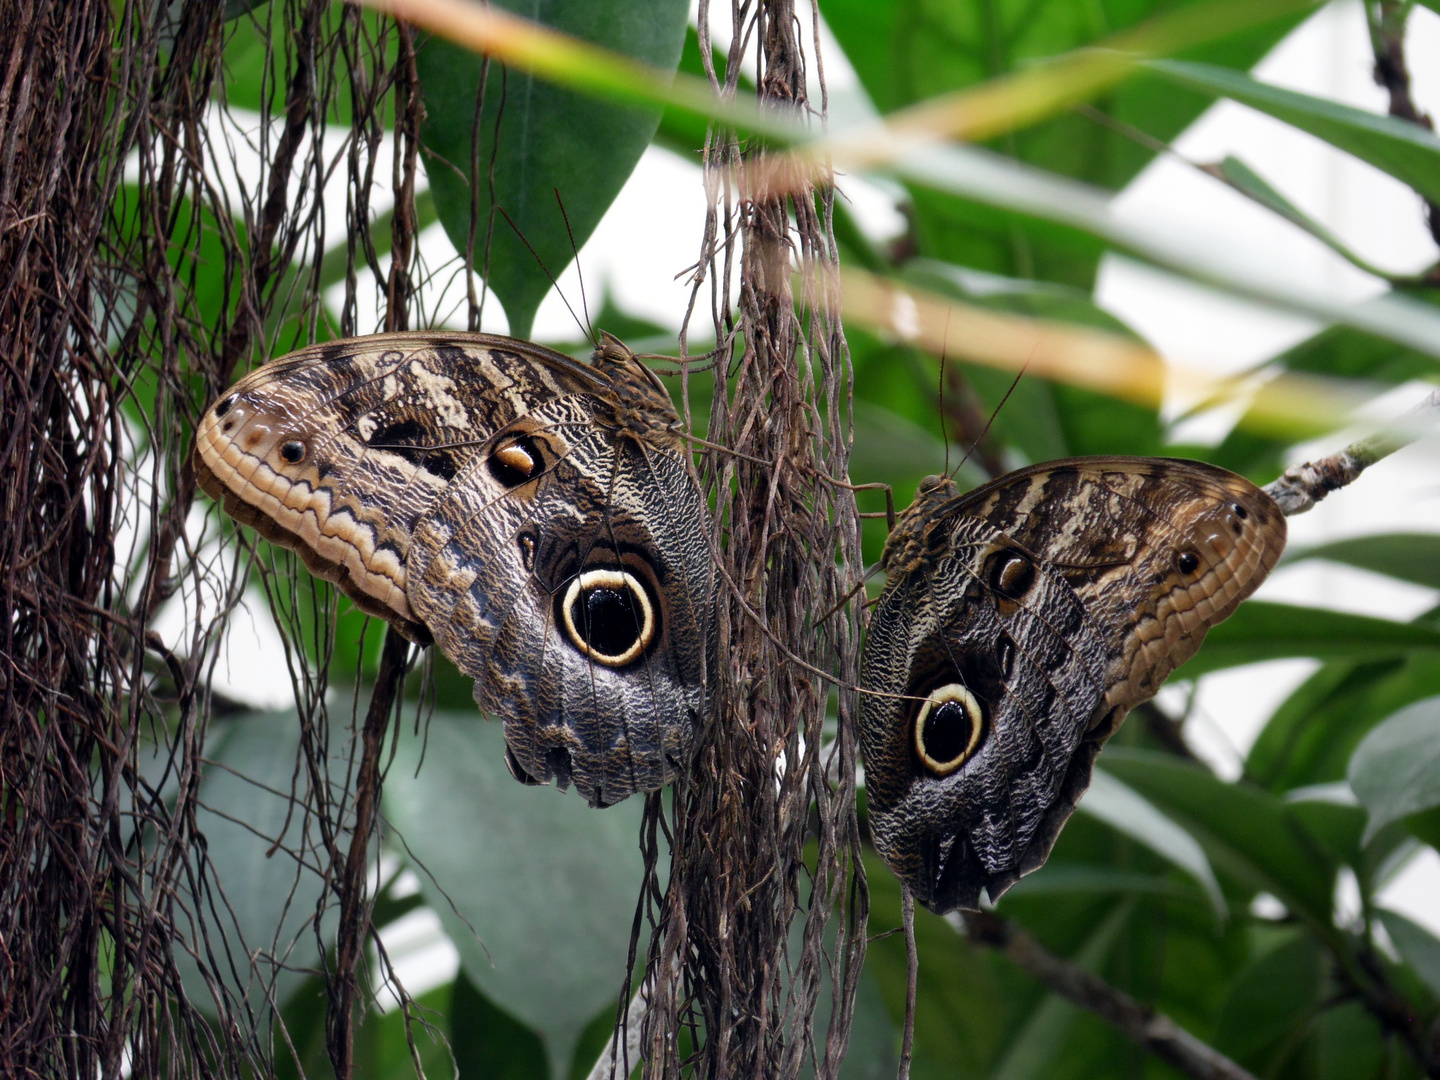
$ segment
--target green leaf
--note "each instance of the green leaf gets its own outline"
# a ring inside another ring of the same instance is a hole
[[[1352,756],[1348,772],[1350,786],[1371,815],[1365,836],[1367,841],[1385,824],[1440,804],[1440,696],[1417,702],[1395,714],[1368,734]]]
[[[1085,5],[1066,0],[1005,0],[983,4],[938,4],[924,0],[823,0],[821,10],[870,96],[883,113],[1016,71],[1131,28],[1158,14],[1193,5],[1141,0],[1121,5]],[[1104,246],[1068,227],[916,187],[912,194],[920,250],[926,255],[1019,278],[1041,278],[1091,288]],[[1068,110],[996,141],[996,148],[1020,160],[1113,190],[1123,187],[1153,158],[1153,150],[1106,124]],[[1155,79],[1141,76],[1114,85],[1092,100],[1095,109],[1166,142],[1179,135],[1209,104],[1204,94],[1170,89],[1158,93]],[[1292,16],[1202,47],[1188,56],[1248,70],[1299,20]]]
[[[462,970],[455,979],[447,1015],[450,1042],[460,1080],[524,1080],[551,1075],[544,1045],[538,1035],[492,1002],[478,990]]]
[[[1014,1038],[993,1073],[996,1080],[1029,1080],[1052,1075],[1072,1025],[1083,1015],[1079,1007],[1052,992],[1042,999]],[[1133,904],[1121,903],[1102,920],[1071,960],[1091,973],[1098,970],[1110,953],[1133,910]]]
[[[1235,71],[1213,65],[1175,60],[1159,60],[1146,63],[1147,68],[1178,84],[1235,100],[1304,130],[1398,178],[1432,201],[1440,201],[1440,139],[1428,130],[1412,123],[1264,83]]]
[[[1316,1080],[1382,1080],[1393,1073],[1387,1068],[1387,1033],[1383,1032],[1376,1020],[1361,1002],[1351,1001],[1324,1010],[1311,1025],[1310,1041],[1314,1062],[1313,1075]]]
[[[1303,549],[1293,549],[1286,553],[1285,562],[1295,562],[1311,559],[1324,559],[1342,563],[1432,588],[1440,589],[1440,534],[1426,533],[1397,533],[1371,535],[1326,543]]]
[[[1318,785],[1289,792],[1285,800],[1289,816],[1322,845],[1333,860],[1357,868],[1362,868],[1362,838],[1365,827],[1365,811],[1356,803],[1346,784]]]
[[[1204,892],[1221,921],[1226,917],[1226,904],[1213,871],[1203,849],[1195,839],[1137,791],[1098,767],[1092,775],[1091,785],[1076,809],[1102,821],[1146,846],[1193,878]]]
[[[408,1020],[404,1011],[397,1009],[381,1014],[371,1011],[365,1013],[355,1031],[355,1076],[367,1080],[415,1080],[419,1077],[448,1077],[453,1075],[452,1047],[439,1022],[441,1013],[449,1007],[452,997],[450,987],[443,985],[416,998]],[[421,1071],[417,1072],[411,1048],[412,1040]]]
[[[1137,894],[1196,899],[1197,893],[1194,887],[1166,877],[1108,867],[1062,862],[1052,858],[1041,869],[1024,877],[1006,892],[1000,903],[1002,911],[1016,898],[1085,894]]]
[[[614,1003],[624,980],[629,937],[643,876],[638,841],[643,802],[635,797],[606,810],[592,810],[572,793],[518,784],[505,768],[503,728],[474,714],[435,713],[423,735],[403,737],[384,789],[387,814],[415,861],[425,895],[460,952],[463,970],[485,996],[542,1036],[555,1076],[566,1075],[578,1035],[607,1002]]]
[[[1380,908],[1375,912],[1403,960],[1436,996],[1440,998],[1440,941],[1427,929],[1401,914],[1384,908]]]
[[[1037,985],[997,953],[970,945],[945,919],[916,906],[915,933],[920,962],[916,1003],[914,1060],[911,1073],[914,1080],[989,1076],[1002,1053],[1043,995]],[[906,948],[903,933],[887,933],[900,925],[900,889],[898,881],[878,858],[867,852],[864,863],[871,892],[870,934],[887,936],[873,937],[866,955],[866,971],[873,974],[896,1032],[904,1021],[907,974]]]
[[[1284,701],[1260,733],[1246,758],[1246,776],[1278,793],[1300,786],[1343,780],[1353,751],[1370,729],[1398,709],[1414,701],[1440,693],[1440,653],[1424,652],[1356,665],[1338,661],[1323,666]]]
[[[1216,1033],[1214,1047],[1260,1075],[1276,1075],[1282,1065],[1298,1051],[1308,1024],[1320,1007],[1325,983],[1326,959],[1314,938],[1300,935],[1259,958],[1236,981],[1227,1000]]]
[[[1214,866],[1237,877],[1249,887],[1273,893],[1293,911],[1305,912],[1319,924],[1330,925],[1334,864],[1322,847],[1301,828],[1278,797],[1242,783],[1224,783],[1205,769],[1156,752],[1112,746],[1103,756],[1104,769],[1148,798],[1200,842]]]
[[[1242,605],[1230,619],[1211,630],[1202,651],[1178,670],[1174,679],[1193,678],[1213,670],[1286,657],[1312,657],[1324,659],[1370,660],[1403,655],[1412,651],[1440,651],[1440,631],[1415,623],[1404,623],[1318,608],[1251,600]]]
[[[1239,192],[1306,231],[1353,264],[1369,273],[1386,278],[1396,276],[1375,266],[1356,253],[1328,228],[1305,213],[1242,161],[1232,156],[1228,156],[1216,166],[1205,166],[1206,170]]]
[[[577,248],[589,237],[654,135],[661,113],[657,108],[618,105],[551,85],[531,75],[490,64],[480,125],[474,124],[483,58],[433,36],[420,47],[417,63],[427,114],[421,138],[427,153],[423,156],[441,221],[456,250],[465,253],[471,226],[471,184],[475,182],[478,218],[474,252],[477,271],[485,268],[487,223],[493,206],[504,209],[549,272],[542,269],[519,236],[497,213],[491,237],[487,282],[504,306],[513,336],[528,337],[537,307],[573,255],[571,237],[553,193],[558,189]],[[573,36],[670,71],[676,70],[684,40],[688,5],[684,0],[660,0],[642,5],[616,0],[505,0],[499,5]],[[478,132],[479,173],[472,178],[472,132]]]
[[[822,0],[821,10],[871,98],[883,113],[1022,69],[1137,26],[1153,16],[1200,5],[1147,0],[1101,6],[1076,4],[1068,0],[1003,0],[988,4],[939,4],[916,0]],[[1154,153],[1116,130],[1085,117],[1063,113],[1005,138],[1004,145],[1015,157],[1117,190],[1136,175]],[[1149,80],[1130,80],[1111,87],[1093,102],[1098,109],[1161,140],[1173,139],[1205,109],[1207,102],[1200,94],[1159,93]],[[1188,55],[1245,70],[1254,64],[1300,20],[1294,15],[1201,46]]]
[[[197,824],[206,841],[196,854],[213,876],[213,890],[188,901],[206,915],[207,941],[193,940],[191,925],[177,926],[187,944],[177,947],[177,958],[191,1003],[213,1013],[217,1007],[188,949],[213,952],[212,975],[235,996],[224,1008],[232,1012],[242,1000],[252,1009],[262,1009],[269,994],[282,1006],[306,979],[307,970],[319,970],[321,959],[314,927],[316,906],[325,886],[313,867],[321,840],[311,816],[297,813],[290,799],[300,742],[300,725],[294,712],[274,714],[248,714],[213,723],[198,797]],[[330,906],[321,933],[327,942],[333,939],[339,912]],[[304,799],[303,779],[297,795]]]

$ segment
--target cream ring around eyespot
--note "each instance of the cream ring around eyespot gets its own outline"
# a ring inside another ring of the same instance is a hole
[[[914,751],[928,772],[937,777],[945,777],[955,772],[973,756],[984,735],[984,714],[979,701],[968,688],[958,683],[950,683],[932,690],[923,703],[914,721],[912,739]],[[925,745],[924,726],[933,710],[949,702],[960,703],[970,727],[967,745],[957,754],[945,762],[930,755]]]
[[[653,639],[655,632],[655,617],[653,607],[648,594],[638,579],[627,571],[615,569],[596,569],[583,572],[572,580],[561,603],[561,611],[566,632],[573,644],[585,655],[606,666],[619,668],[626,665],[640,655]],[[596,650],[582,635],[572,613],[577,601],[587,592],[596,588],[625,589],[637,600],[642,618],[635,640],[622,653],[611,655]]]

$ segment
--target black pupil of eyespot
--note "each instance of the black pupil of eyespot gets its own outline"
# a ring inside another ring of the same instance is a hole
[[[575,604],[571,617],[587,645],[602,656],[620,656],[630,649],[641,636],[643,614],[639,599],[626,587],[598,586],[582,591]]]
[[[1183,573],[1191,573],[1199,566],[1199,559],[1193,552],[1183,552],[1178,559],[1178,566]]]
[[[1236,516],[1242,520],[1248,519],[1248,511],[1239,503],[1232,504],[1232,509]]]
[[[232,394],[224,399],[215,406],[214,413],[217,418],[223,418],[230,410],[237,400],[237,396]]]
[[[958,701],[947,701],[932,707],[925,718],[921,733],[921,741],[927,755],[934,761],[941,764],[952,762],[964,753],[971,740],[971,719],[963,704]]]
[[[297,463],[303,458],[305,450],[304,445],[296,440],[283,445],[282,450],[282,455],[287,462],[292,463]]]

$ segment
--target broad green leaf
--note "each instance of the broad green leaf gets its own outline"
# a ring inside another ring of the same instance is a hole
[[[1310,559],[1325,559],[1350,565],[1440,590],[1440,533],[1396,533],[1372,535],[1337,541],[1302,549],[1292,549],[1286,553],[1285,562],[1294,562]]]
[[[883,113],[947,92],[968,87],[1095,43],[1139,25],[1153,16],[1199,5],[1142,0],[1124,4],[1082,5],[1063,0],[999,0],[990,4],[939,4],[922,0],[822,0],[821,10],[868,93]],[[1061,114],[1005,138],[1006,151],[1046,168],[1117,189],[1138,173],[1154,152],[1110,128],[1078,115]],[[1132,80],[1111,87],[1093,103],[1104,112],[1165,141],[1179,134],[1207,106],[1202,96],[1159,92],[1145,80]],[[1242,69],[1250,68],[1300,17],[1292,15],[1202,46],[1187,55]]]
[[[1193,878],[1204,892],[1221,920],[1227,915],[1225,901],[1204,850],[1194,838],[1147,799],[1123,782],[1098,767],[1092,775],[1091,785],[1076,809],[1098,819],[1143,844]]]
[[[1113,746],[1102,757],[1104,769],[1142,794],[1197,839],[1215,867],[1236,877],[1251,888],[1272,892],[1293,911],[1304,912],[1321,925],[1330,923],[1335,865],[1321,846],[1305,832],[1277,797],[1243,783],[1233,784],[1221,781],[1205,769],[1164,754]]]
[[[1246,776],[1275,791],[1344,779],[1351,755],[1362,738],[1379,722],[1406,704],[1440,693],[1440,653],[1420,652],[1403,657],[1358,664],[1336,661],[1322,667],[1281,704],[1253,744],[1246,761]]]
[[[217,980],[234,996],[224,1007],[232,1011],[240,1000],[260,1010],[270,998],[282,1006],[321,961],[314,924],[317,902],[325,886],[313,867],[328,860],[312,816],[297,812],[289,794],[305,800],[305,772],[297,769],[301,728],[294,712],[247,715],[213,723],[198,798],[197,825],[206,840],[195,856],[214,878],[202,897],[187,900],[205,915],[205,939],[193,925],[176,926],[185,945],[177,947],[177,958],[191,1003],[213,1013],[217,1007],[188,951],[192,948],[205,958]],[[331,904],[321,933],[325,941],[332,940],[339,912]],[[338,759],[334,767],[337,781],[344,766]]]
[[[440,986],[416,998],[408,1020],[404,1011],[397,1009],[381,1014],[371,1010],[364,1014],[356,1028],[354,1049],[357,1080],[417,1080],[421,1077],[451,1077],[455,1068],[450,1040],[441,1021],[442,1014],[449,1008],[452,996],[450,986]],[[421,1070],[417,1073],[412,1044]]]
[[[462,969],[452,984],[452,996],[446,1013],[449,1029],[449,1038],[460,1080],[529,1080],[550,1075],[550,1066],[541,1037],[482,995]]]
[[[1378,908],[1376,914],[1404,961],[1436,996],[1440,998],[1440,941],[1431,931],[1399,913],[1383,908]]]
[[[1412,123],[1264,83],[1238,72],[1213,65],[1178,60],[1157,60],[1145,64],[1149,69],[1178,84],[1209,93],[1225,96],[1302,129],[1402,180],[1429,200],[1440,201],[1440,139],[1428,130]]]
[[[402,738],[385,786],[386,813],[415,862],[425,895],[460,952],[463,970],[485,996],[543,1037],[555,1077],[566,1075],[577,1037],[599,1010],[620,992],[643,869],[638,845],[642,800],[635,797],[605,811],[589,809],[575,794],[517,784],[505,766],[503,728],[474,714],[436,713],[420,736],[408,733]]]
[[[1389,822],[1440,804],[1440,696],[1417,702],[1396,713],[1369,733],[1357,748],[1350,761],[1348,780],[1357,797],[1371,814],[1365,835],[1366,841]]]
[[[1036,1080],[1053,1075],[1063,1046],[1076,1020],[1083,1015],[1079,1007],[1052,992],[1043,997],[1012,1041],[992,1074],[998,1080]],[[1121,903],[1104,918],[1072,959],[1080,967],[1093,973],[1101,966],[1111,952],[1133,909],[1133,904]]]
[[[1356,266],[1379,277],[1397,276],[1378,268],[1356,253],[1328,228],[1305,213],[1246,164],[1233,156],[1228,156],[1215,166],[1206,166],[1206,170],[1236,190],[1309,233]]]
[[[572,240],[554,193],[558,190],[577,248],[585,242],[634,168],[660,122],[659,108],[619,105],[556,86],[523,72],[490,63],[480,124],[474,121],[484,59],[433,36],[423,43],[417,61],[427,115],[422,134],[426,166],[441,221],[457,251],[466,252],[472,221],[472,183],[478,215],[474,248],[476,270],[486,267],[486,236],[493,206],[505,210],[525,240],[496,213],[488,251],[488,284],[504,306],[513,336],[528,337],[536,308],[573,255]],[[565,33],[670,71],[676,70],[684,40],[688,4],[681,0],[661,0],[640,6],[623,0],[507,0],[499,5]],[[474,174],[472,154],[478,154],[479,174]]]
[[[897,486],[897,503],[903,507],[913,492],[913,485],[923,476],[944,471],[946,464],[946,447],[937,436],[894,412],[862,400],[854,403],[853,410],[855,436],[851,461],[851,473],[855,483],[885,482]]]
[[[1310,657],[1359,661],[1401,656],[1413,651],[1440,651],[1440,631],[1414,623],[1404,623],[1318,608],[1252,600],[1243,604],[1230,619],[1211,630],[1201,652],[1177,671],[1176,679],[1194,678],[1209,671],[1283,657]]]
[[[1289,792],[1285,800],[1289,816],[1324,847],[1334,861],[1358,868],[1362,865],[1361,842],[1365,827],[1365,813],[1345,784],[1336,785],[1317,785]],[[1349,801],[1342,801],[1341,792]]]
[[[910,184],[907,189],[915,217],[913,233],[916,245],[926,256],[1000,275],[1018,278],[1028,276],[1089,291],[1093,286],[1101,257],[1106,249],[1105,242],[1088,231],[1040,213],[1029,213],[1018,207],[997,206],[986,200],[921,184]]]
[[[1314,1063],[1312,1075],[1318,1080],[1383,1080],[1392,1074],[1387,1061],[1387,1042],[1391,1041],[1387,1033],[1382,1031],[1375,1018],[1360,1001],[1351,1001],[1326,1008],[1311,1025],[1310,1038]]]
[[[1001,909],[1016,898],[1026,898],[1093,893],[1098,894],[1132,893],[1181,898],[1199,898],[1195,888],[1169,878],[1104,866],[1067,863],[1052,858],[1039,870],[1022,878],[1002,898]]]
[[[911,1074],[914,1080],[987,1079],[1005,1048],[1043,995],[1037,985],[997,953],[973,946],[945,920],[916,905],[915,931],[920,963],[916,1004],[914,1061]],[[888,932],[900,926],[900,888],[897,880],[879,859],[868,853],[864,861],[871,894],[870,932],[873,937],[866,954],[866,970],[873,974],[896,1032],[904,1021],[907,970],[904,934]]]
[[[1313,1016],[1319,1011],[1325,987],[1327,960],[1313,937],[1297,934],[1293,939],[1256,960],[1234,984],[1219,1023],[1214,1042],[1215,1048],[1260,1075],[1276,1075],[1284,1062],[1300,1051],[1302,1038]]]

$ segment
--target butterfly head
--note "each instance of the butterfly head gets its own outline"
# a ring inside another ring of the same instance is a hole
[[[592,356],[592,366],[609,381],[609,399],[615,410],[615,423],[623,431],[629,431],[639,438],[659,441],[667,445],[684,446],[678,435],[681,422],[666,387],[657,374],[638,359],[630,348],[613,335],[603,332]]]
[[[928,538],[944,516],[943,508],[959,496],[959,489],[953,479],[944,475],[931,475],[924,478],[918,486],[915,498],[909,506],[899,514],[894,528],[887,539],[881,560],[887,574],[906,572],[913,568],[929,544]]]

